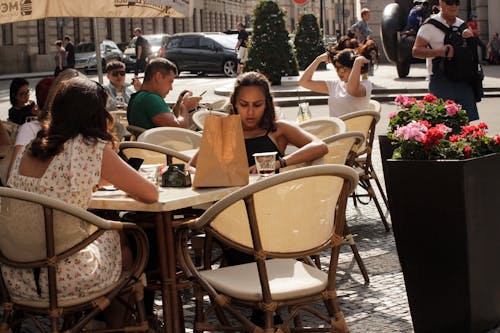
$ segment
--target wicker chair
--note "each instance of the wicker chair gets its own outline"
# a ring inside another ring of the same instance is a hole
[[[17,331],[24,320],[31,318],[39,331],[44,331],[39,316],[49,317],[51,325],[50,332],[81,332],[89,321],[108,307],[113,300],[127,305],[129,312],[123,319],[128,324],[122,330],[143,332],[148,330],[148,325],[144,315],[143,294],[143,272],[149,252],[148,243],[144,232],[134,224],[105,220],[85,210],[67,204],[59,200],[37,194],[9,188],[0,188],[0,215],[2,222],[0,226],[0,263],[5,266],[42,271],[47,270],[48,284],[39,288],[48,290],[45,297],[43,292],[38,300],[26,299],[18,295],[12,295],[2,276],[0,285],[3,298],[3,318],[0,328],[2,332]],[[107,287],[79,298],[66,298],[63,291],[57,289],[58,283],[56,276],[57,263],[82,250],[103,234],[106,230],[121,230],[133,237],[136,248],[136,254],[130,270],[123,270],[118,280]],[[70,239],[66,233],[61,231],[60,226],[68,223],[76,224],[74,229],[89,230],[85,233],[76,234]]]
[[[170,148],[179,151],[184,151],[199,148],[202,136],[200,133],[187,129],[172,127],[158,127],[156,128],[148,129],[140,135],[137,139],[138,142],[144,142],[153,144],[164,147]]]
[[[323,139],[329,136],[346,132],[346,127],[341,119],[334,117],[318,117],[299,123],[299,127],[321,139]]]
[[[375,127],[380,118],[380,113],[377,111],[368,110],[370,111],[359,111],[347,114],[340,117],[345,123],[348,131],[359,131],[363,133],[366,139],[357,152],[357,156],[353,165],[359,172],[360,180],[359,185],[368,192],[365,194],[354,194],[355,204],[362,197],[367,196],[373,200],[386,230],[389,231],[390,227],[380,205],[375,192],[371,184],[371,180],[375,180],[378,189],[387,208],[388,207],[386,195],[377,176],[372,163],[372,150],[374,139]]]
[[[199,218],[183,225],[178,233],[177,242],[180,263],[186,273],[192,277],[196,300],[195,331],[231,331],[264,332],[240,312],[240,307],[255,309],[260,308],[264,313],[266,333],[279,328],[286,333],[290,329],[302,331],[300,316],[304,311],[318,318],[318,327],[306,329],[310,331],[329,331],[349,332],[344,317],[339,308],[336,295],[336,274],[340,245],[344,244],[343,234],[346,200],[358,182],[357,172],[346,166],[323,165],[303,168],[283,173],[244,187],[214,204]],[[206,265],[204,270],[197,269],[192,260],[187,242],[190,230],[199,231],[203,230],[225,245],[254,256],[257,262],[233,266],[223,267]],[[306,258],[327,248],[331,249],[331,261],[327,272],[320,270],[310,261],[305,262],[296,258]],[[281,309],[289,309],[288,316],[281,325],[273,325],[273,313]],[[308,305],[323,300],[327,312],[314,309]],[[204,306],[204,294],[209,296],[212,306]],[[210,320],[209,314],[215,311],[218,320]]]
[[[129,139],[131,141],[136,141],[137,139],[146,129],[143,128],[138,126],[132,125],[128,125],[127,124],[126,129],[131,135]]]
[[[221,117],[225,117],[229,114],[221,111],[205,110],[197,110],[199,111],[195,111],[192,115],[192,121],[197,128],[199,130],[203,130],[204,126],[205,119],[207,115],[213,115]]]

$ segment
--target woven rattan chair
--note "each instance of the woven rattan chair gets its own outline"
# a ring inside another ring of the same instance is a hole
[[[278,328],[285,332],[290,328],[301,329],[300,315],[305,311],[317,319],[318,327],[308,330],[329,332],[334,328],[339,332],[349,332],[336,298],[336,274],[340,245],[344,244],[343,234],[346,200],[358,182],[357,172],[346,166],[323,165],[303,168],[279,174],[244,187],[214,204],[199,218],[181,227],[177,240],[180,264],[188,275],[192,276],[196,300],[195,331],[230,331],[263,332],[240,311],[240,307],[255,309],[259,308],[264,312],[266,333]],[[254,256],[257,262],[227,267],[208,267],[204,270],[197,269],[192,261],[187,241],[190,229],[197,231],[203,230],[225,245]],[[331,249],[331,260],[326,273],[311,263],[296,259],[305,258],[325,249]],[[290,310],[283,324],[275,326],[273,322],[273,313],[281,309]],[[324,302],[327,312],[311,308],[310,304],[318,301]],[[212,306],[204,306],[204,294],[208,294]],[[214,310],[219,320],[207,319]]]
[[[318,117],[299,123],[299,127],[321,139],[337,134],[342,133],[346,131],[346,127],[342,120],[338,118],[334,117]]]
[[[145,142],[177,150],[178,151],[185,151],[199,148],[201,141],[201,134],[192,130],[173,127],[158,127],[156,128],[148,129],[140,135],[137,139],[138,142]]]
[[[382,221],[386,230],[389,231],[390,227],[383,212],[374,190],[371,184],[371,180],[375,180],[378,189],[387,208],[388,207],[386,195],[377,176],[372,163],[372,150],[375,132],[375,127],[380,118],[380,113],[377,111],[373,111],[359,111],[347,114],[340,117],[345,123],[348,131],[359,131],[363,133],[366,139],[357,152],[357,156],[353,165],[359,172],[360,180],[359,185],[368,192],[365,194],[354,194],[355,204],[362,196],[367,196],[374,201]]]
[[[213,115],[221,117],[226,117],[228,114],[224,112],[220,111],[208,110],[197,110],[199,111],[195,111],[192,115],[192,121],[197,128],[199,130],[203,130],[204,126],[205,119],[207,115]]]
[[[136,141],[137,139],[146,129],[143,128],[138,126],[132,125],[128,125],[127,124],[126,129],[131,135],[129,139],[131,140],[129,141]]]
[[[132,141],[128,142],[121,142],[119,146],[119,153],[121,157],[127,160],[133,157],[143,159],[145,164],[160,164],[169,165],[173,163],[189,163],[190,157],[174,149],[172,149],[145,142]]]
[[[352,132],[347,132],[334,135],[322,140],[328,145],[329,151],[323,158],[325,164],[336,164],[352,166],[354,162],[360,145],[364,143],[365,139],[363,133],[354,131]],[[344,232],[344,238],[348,241],[366,284],[369,284],[369,278],[367,270],[360,255],[353,237],[346,221]],[[319,256],[313,256],[317,266],[320,267]]]
[[[131,312],[127,316],[128,327],[122,329],[129,331],[146,331],[148,326],[144,313],[142,276],[149,252],[146,236],[135,224],[104,220],[83,209],[69,205],[59,200],[50,198],[37,194],[9,188],[0,188],[0,263],[5,266],[48,272],[48,285],[39,287],[47,292],[40,295],[39,299],[34,300],[11,294],[2,277],[0,282],[3,299],[3,318],[0,328],[1,332],[17,331],[20,327],[21,322],[29,318],[33,320],[38,330],[44,332],[39,317],[48,317],[51,324],[50,332],[81,332],[88,322],[109,306],[111,301],[119,301],[127,305]],[[56,277],[57,263],[82,250],[103,234],[107,230],[122,230],[133,237],[137,251],[130,270],[123,270],[118,280],[107,287],[79,298],[67,298],[59,288]],[[62,231],[61,226],[73,222],[75,230],[88,230],[85,234],[74,232],[73,238],[68,238],[68,234]]]

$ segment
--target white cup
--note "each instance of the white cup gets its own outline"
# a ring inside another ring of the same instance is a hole
[[[255,159],[256,169],[257,167],[257,173],[262,177],[266,177],[274,174],[275,172],[276,160],[276,156],[277,152],[265,152],[261,153],[254,153],[253,155]]]

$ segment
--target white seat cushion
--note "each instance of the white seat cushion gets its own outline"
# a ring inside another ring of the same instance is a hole
[[[266,266],[269,279],[270,288],[273,300],[282,300],[301,297],[319,293],[325,289],[327,284],[328,275],[324,272],[314,267],[293,259],[274,259],[266,261]],[[218,291],[232,297],[245,300],[256,301],[262,300],[262,294],[256,262],[246,264],[228,267],[212,270],[199,272]]]

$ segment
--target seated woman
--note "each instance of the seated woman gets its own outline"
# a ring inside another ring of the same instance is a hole
[[[328,151],[327,146],[320,140],[292,123],[281,120],[276,120],[273,98],[270,91],[270,83],[264,75],[256,72],[247,72],[237,78],[230,101],[232,107],[231,114],[240,114],[245,141],[248,163],[250,167],[249,173],[257,173],[253,153],[277,151],[279,158],[276,162],[276,171],[283,167],[313,161],[325,155]],[[289,143],[299,148],[289,155],[285,156],[284,152]],[[190,166],[196,167],[197,152],[190,161]]]
[[[21,125],[25,123],[27,117],[37,116],[37,107],[34,101],[30,100],[30,92],[29,83],[26,79],[22,78],[14,78],[11,83],[10,88],[10,100],[12,107],[8,111],[8,120],[17,124]]]
[[[367,78],[368,76],[370,59],[374,52],[368,48],[372,48],[372,43],[366,43],[358,48],[358,52],[352,49],[345,49],[335,54],[330,52],[319,55],[307,68],[299,80],[299,85],[316,92],[328,94],[329,98],[328,103],[330,116],[338,117],[342,115],[360,110],[368,109],[372,88],[372,84]],[[338,78],[331,80],[312,80],[313,75],[318,66],[321,62],[331,62],[334,66],[337,72]]]
[[[131,84],[125,83],[126,67],[124,63],[118,60],[114,60],[107,63],[106,68],[106,73],[109,83],[104,86],[109,95],[108,102],[106,107],[108,111],[114,111],[118,109],[122,109],[126,110],[131,94],[136,90],[140,90],[141,82],[138,80],[134,80],[133,90]]]
[[[155,185],[144,178],[120,158],[116,152],[116,140],[111,130],[113,118],[105,109],[107,95],[103,87],[97,83],[82,77],[76,77],[60,83],[54,97],[47,110],[48,114],[41,123],[41,129],[33,141],[21,149],[14,161],[8,183],[10,187],[41,194],[62,200],[67,203],[84,209],[88,207],[94,187],[101,182],[108,182],[138,200],[151,203],[158,200],[158,191]],[[59,297],[66,299],[79,298],[108,286],[117,280],[121,273],[122,263],[126,264],[126,255],[123,262],[120,235],[114,231],[107,231],[83,250],[59,262],[57,274]],[[6,266],[1,266],[2,274],[11,296],[37,300],[47,298],[47,271],[42,271],[36,282],[32,269],[17,269]],[[74,221],[56,221],[56,232],[60,234],[74,234],[80,232],[88,232],[77,228]],[[37,293],[37,281],[42,290]],[[85,265],[75,265],[79,262],[85,262]]]

